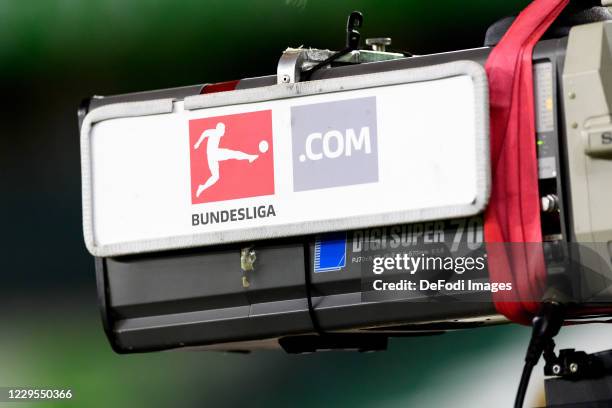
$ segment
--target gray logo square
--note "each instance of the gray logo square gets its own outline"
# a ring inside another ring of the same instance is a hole
[[[294,191],[302,191],[377,182],[378,176],[376,97],[367,97],[354,99],[297,106],[291,108],[292,149],[293,163],[293,179]]]

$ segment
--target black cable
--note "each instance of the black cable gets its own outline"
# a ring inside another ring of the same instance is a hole
[[[332,62],[345,55],[359,48],[359,46],[361,35],[357,28],[361,27],[363,23],[363,16],[361,12],[357,11],[352,11],[347,20],[346,31],[346,43],[343,49],[333,54],[323,61],[319,62],[310,69],[302,73],[303,80],[310,80],[312,74],[321,68],[332,63]]]
[[[526,363],[524,366],[519,385],[516,396],[515,404],[515,408],[522,408],[526,394],[529,382],[533,369],[535,365]]]
[[[544,352],[550,353],[554,347],[553,337],[557,335],[564,321],[564,307],[559,302],[548,301],[543,303],[538,314],[532,319],[532,334],[525,358],[525,363],[516,396],[514,408],[522,408],[529,382],[533,369],[537,364],[540,357]]]
[[[351,48],[346,48],[333,54],[325,60],[318,63],[308,70],[301,73],[304,80],[309,81],[313,73],[325,66],[330,64],[334,61],[343,56],[355,50]]]
[[[319,335],[322,336],[325,334],[320,325],[315,311],[313,306],[312,299],[312,287],[311,270],[312,266],[310,246],[310,242],[307,236],[303,244],[305,279],[305,286],[307,301],[308,311],[314,331]]]

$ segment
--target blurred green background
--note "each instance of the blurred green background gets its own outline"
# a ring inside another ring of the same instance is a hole
[[[267,351],[249,355],[185,352],[116,356],[106,342],[98,315],[92,259],[83,246],[81,226],[79,149],[76,111],[81,99],[94,94],[112,94],[272,74],[284,48],[298,45],[337,49],[343,45],[345,18],[355,8],[365,14],[364,36],[392,36],[395,48],[422,54],[481,46],[487,26],[499,18],[517,12],[527,1],[292,0],[97,0],[0,0],[0,163],[2,231],[0,245],[0,386],[71,388],[74,394],[73,401],[7,404],[11,406],[121,407],[196,406],[302,407],[349,406],[511,406],[529,330],[516,326],[502,326],[427,338],[394,340],[388,352],[371,354],[333,353],[299,356]],[[610,329],[565,330],[558,343],[605,349],[604,337],[610,338]],[[541,402],[541,376],[535,379],[528,399]]]

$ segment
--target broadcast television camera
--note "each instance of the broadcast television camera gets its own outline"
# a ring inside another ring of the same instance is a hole
[[[490,192],[487,77],[482,65],[511,22],[505,18],[490,28],[483,48],[420,56],[388,51],[389,38],[366,39],[369,49],[359,47],[361,15],[353,13],[347,22],[347,48],[339,52],[306,48],[288,48],[279,59],[276,75],[130,94],[88,98],[79,109],[82,154],[84,231],[87,248],[95,258],[99,301],[105,331],[115,352],[124,353],[183,348],[237,351],[281,347],[291,354],[329,349],[382,350],[389,338],[432,334],[505,322],[486,292],[457,294],[450,303],[443,294],[426,292],[407,298],[381,298],[363,293],[373,257],[408,252],[423,253],[437,247],[450,256],[483,254],[483,218]],[[607,10],[575,10],[552,28],[533,50],[535,110],[540,193],[542,197],[542,229],[551,276],[558,262],[557,251],[573,243],[598,243],[595,257],[582,257],[589,268],[604,274],[612,267],[612,27]],[[582,295],[594,309],[610,301],[591,292]]]

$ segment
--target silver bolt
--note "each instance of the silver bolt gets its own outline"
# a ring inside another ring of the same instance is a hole
[[[392,39],[388,37],[378,37],[376,38],[367,38],[365,42],[366,42],[366,45],[370,46],[373,51],[376,51],[385,52],[387,46],[391,45]]]
[[[289,83],[290,81],[290,76],[286,74],[282,76],[282,82],[285,83]]]
[[[559,200],[557,196],[553,194],[549,194],[541,198],[541,208],[543,212],[548,213],[552,213],[559,210]]]
[[[256,254],[255,249],[251,247],[246,247],[241,249],[241,257],[240,255],[241,268],[243,272],[242,280],[242,284],[243,288],[250,288],[250,283],[247,276],[247,272],[251,272],[255,269],[254,265],[257,257]]]
[[[571,373],[575,373],[578,372],[578,364],[574,363],[571,363],[569,367]]]
[[[561,366],[557,364],[553,366],[552,369],[553,374],[558,375],[561,373]]]
[[[578,128],[578,124],[577,122],[573,122],[571,125],[572,128],[574,129]]]
[[[570,99],[575,99],[576,97],[576,93],[574,92],[569,92],[568,96],[569,96]]]
[[[257,258],[255,250],[251,247],[241,248],[241,255],[240,259],[241,263],[241,269],[246,272],[247,271],[254,271],[254,264]]]

